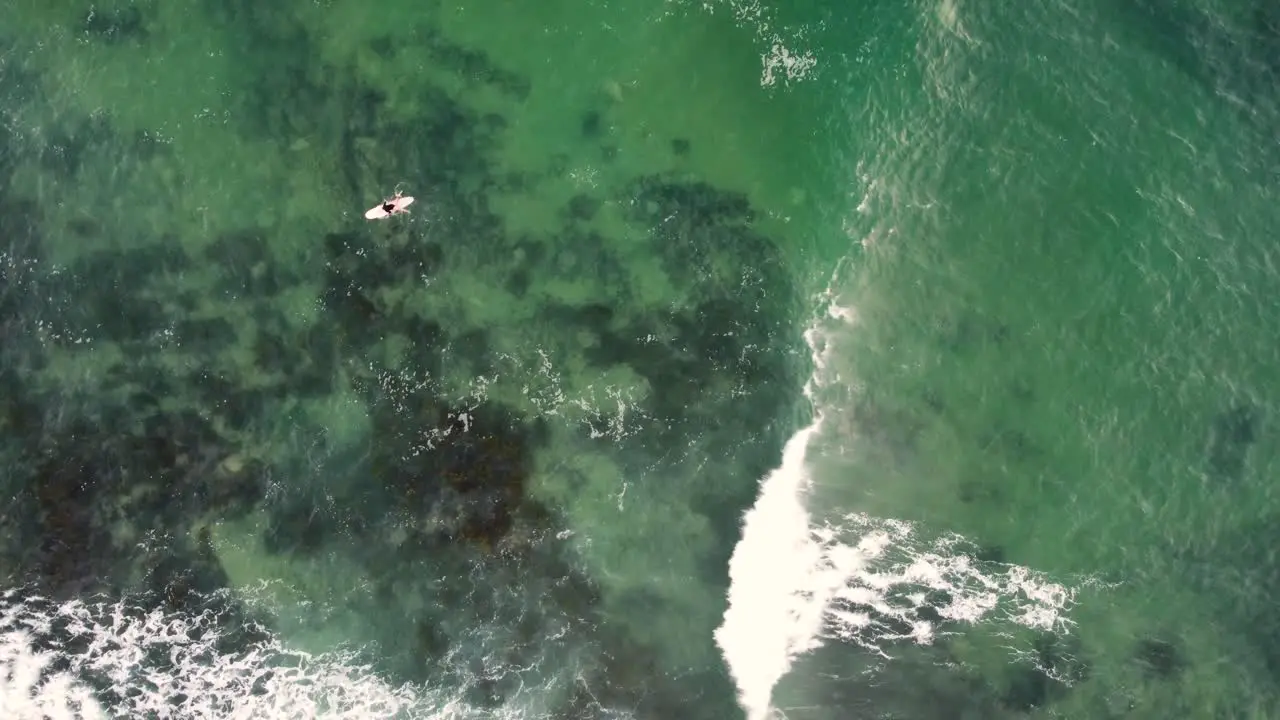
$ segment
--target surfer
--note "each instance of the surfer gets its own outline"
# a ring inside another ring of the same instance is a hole
[[[415,198],[403,195],[400,191],[396,191],[394,196],[386,199],[381,203],[366,211],[365,215],[366,219],[371,220],[382,219],[393,215],[409,213],[408,206],[414,202]]]

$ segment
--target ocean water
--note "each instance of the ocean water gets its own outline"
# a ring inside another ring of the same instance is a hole
[[[1077,0],[999,9],[954,1],[887,4],[718,2],[313,2],[37,3],[0,3],[0,360],[3,487],[0,712],[4,717],[381,718],[1256,718],[1279,716],[1280,630],[1272,605],[1278,275],[1271,242],[1279,215],[1280,16],[1265,3]],[[397,191],[417,198],[408,215],[368,223],[362,212]]]

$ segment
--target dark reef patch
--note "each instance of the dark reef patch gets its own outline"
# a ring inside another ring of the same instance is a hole
[[[985,545],[978,548],[974,556],[978,560],[982,562],[1002,564],[1007,562],[1005,548],[1000,545]]]
[[[52,417],[27,414],[24,443],[34,451],[11,466],[30,490],[30,515],[37,523],[24,527],[22,545],[32,549],[24,554],[20,563],[28,569],[26,577],[57,598],[96,590],[113,594],[139,588],[118,584],[133,563],[144,559],[148,576],[155,576],[154,561],[187,551],[181,542],[171,542],[151,551],[153,558],[135,558],[130,532],[143,532],[179,538],[194,514],[241,511],[262,495],[256,467],[218,465],[225,455],[215,430],[198,416],[154,411],[147,422],[131,428],[118,413],[91,421],[77,420],[66,423],[63,409],[46,403],[40,403],[58,413]]]
[[[81,28],[85,34],[111,44],[129,41],[141,41],[146,39],[148,34],[146,19],[142,9],[133,2],[118,8],[95,6],[86,13],[81,23]]]
[[[441,67],[451,70],[459,76],[476,84],[496,87],[509,95],[514,99],[522,101],[526,99],[531,89],[530,81],[528,77],[501,67],[494,63],[482,52],[468,48],[450,41],[432,27],[420,27],[418,39]]]
[[[587,112],[582,116],[581,125],[581,133],[585,138],[592,139],[596,138],[601,134],[603,122],[600,112],[592,110]]]
[[[374,474],[402,508],[418,519],[419,540],[431,544],[464,540],[489,548],[496,546],[511,529],[517,509],[525,500],[525,487],[531,468],[531,450],[543,441],[538,422],[528,427],[498,405],[486,404],[470,409],[435,405],[430,397],[422,397],[419,423],[403,416],[404,398],[376,406],[374,414],[374,444],[370,459]]]
[[[291,553],[311,554],[320,550],[329,532],[327,519],[314,508],[299,504],[292,504],[287,506],[271,510],[268,528],[264,531],[263,546],[266,551],[274,554]]]
[[[1170,642],[1155,638],[1143,638],[1137,644],[1134,650],[1134,661],[1138,663],[1146,674],[1152,677],[1164,679],[1172,678],[1187,666],[1187,661],[1177,646]]]
[[[555,153],[550,158],[548,166],[548,171],[551,176],[556,177],[562,177],[568,172],[572,159],[567,153]]]
[[[236,231],[221,235],[205,249],[204,260],[220,269],[217,290],[233,297],[267,297],[275,295],[285,286],[297,284],[282,276],[278,263],[274,262],[269,250],[269,238],[259,231]]]
[[[275,228],[222,228],[198,254],[172,235],[128,238],[133,250],[88,253],[68,268],[46,268],[41,254],[42,208],[0,180],[0,228],[11,248],[0,265],[0,420],[10,432],[0,444],[8,468],[16,539],[5,550],[6,571],[61,597],[88,589],[144,595],[156,607],[193,612],[229,583],[213,554],[207,523],[250,515],[263,518],[262,547],[282,555],[346,553],[370,575],[376,597],[407,609],[371,618],[404,653],[388,663],[403,679],[482,678],[471,701],[494,708],[519,689],[521,677],[487,672],[494,661],[527,668],[559,649],[546,638],[571,633],[586,647],[604,648],[593,697],[660,717],[698,716],[690,704],[732,713],[732,695],[722,672],[666,667],[658,643],[609,616],[607,594],[549,539],[565,528],[560,511],[533,498],[535,455],[552,437],[546,419],[488,399],[448,397],[437,379],[458,367],[493,370],[504,337],[403,301],[470,257],[514,259],[506,289],[526,297],[542,278],[589,278],[607,291],[603,297],[537,307],[534,322],[586,349],[588,372],[627,365],[654,390],[628,418],[628,434],[611,446],[638,477],[661,478],[696,451],[714,460],[688,501],[718,535],[698,564],[722,590],[740,517],[790,429],[779,418],[803,380],[790,349],[798,303],[777,242],[758,231],[748,197],[675,175],[644,176],[610,196],[577,195],[562,208],[563,227],[545,235],[511,233],[489,203],[494,191],[532,191],[540,177],[498,168],[507,118],[470,107],[426,80],[415,98],[423,113],[410,119],[388,112],[386,96],[351,67],[329,64],[289,8],[244,0],[204,0],[203,8],[244,46],[230,61],[251,86],[233,115],[236,130],[249,138],[336,148],[337,190],[358,206],[407,177],[430,210],[429,237],[416,225],[333,223],[316,234],[314,266],[284,268],[270,250]],[[29,161],[72,184],[81,169],[124,152],[142,158],[164,151],[156,138],[119,135],[103,118],[67,117],[55,142],[15,153],[0,133],[0,171]],[[612,241],[594,225],[606,204],[650,237],[668,279],[685,300],[655,309],[631,305],[638,292]],[[423,27],[416,34],[440,69],[519,101],[529,93],[529,80]],[[351,391],[360,407],[337,448],[324,404],[305,401]],[[72,230],[88,242],[111,230],[88,209]],[[602,117],[587,115],[581,129],[588,137],[607,135]],[[299,312],[288,304],[319,286],[318,306]],[[383,38],[371,47],[378,57],[396,57],[396,41]],[[632,598],[653,610],[666,601],[657,592]],[[464,630],[482,625],[494,632],[486,646]],[[553,174],[569,171],[569,156],[548,158]],[[571,428],[589,442],[592,427]]]
[[[1019,663],[1010,667],[1000,699],[1002,706],[1017,712],[1029,712],[1055,702],[1068,692],[1071,685],[1086,679],[1090,672],[1089,665],[1080,659],[1078,646],[1071,641],[1050,633],[1044,632],[1038,634],[1034,642],[1034,663]]]
[[[207,317],[205,318],[190,318],[178,321],[174,324],[174,333],[181,344],[197,355],[211,355],[222,349],[235,343],[239,333],[230,320],[222,317]]]
[[[111,143],[112,133],[107,119],[103,114],[64,120],[52,130],[42,149],[41,157],[42,164],[49,169],[67,176],[74,176],[80,169],[88,154]]]
[[[254,355],[262,371],[280,381],[275,391],[284,397],[316,397],[326,395],[333,391],[339,356],[338,346],[332,333],[323,327],[313,326],[306,330],[299,332],[286,329],[260,328],[254,342]]]
[[[1260,430],[1261,417],[1257,408],[1251,405],[1242,404],[1233,407],[1215,416],[1211,423],[1208,453],[1208,465],[1213,475],[1221,478],[1235,480],[1239,479],[1244,473],[1250,448],[1256,443]]]
[[[566,213],[569,219],[581,221],[589,221],[593,219],[602,205],[602,201],[600,199],[581,193],[573,196],[570,200],[566,209]]]
[[[45,321],[52,327],[61,329],[60,339],[63,343],[74,344],[86,337],[104,341],[124,343],[143,340],[169,326],[170,316],[163,304],[145,292],[146,285],[140,280],[148,276],[151,267],[162,273],[171,260],[178,265],[180,254],[171,253],[163,246],[153,246],[142,249],[118,252],[95,252],[76,262],[73,266],[46,279],[44,283],[45,290],[63,302],[51,306],[43,313]]]
[[[523,298],[526,294],[531,281],[530,272],[527,268],[521,267],[516,267],[508,278],[506,285],[506,289],[518,298]]]

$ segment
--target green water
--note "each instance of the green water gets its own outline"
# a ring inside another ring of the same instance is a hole
[[[1273,454],[1267,439],[1275,405],[1276,315],[1273,229],[1277,220],[1274,151],[1276,69],[1259,57],[1259,46],[1275,47],[1248,12],[1195,8],[1212,30],[1161,27],[1149,17],[1183,20],[1168,7],[1131,16],[1080,3],[1044,9],[921,13],[917,75],[924,88],[906,110],[869,129],[874,150],[859,152],[870,186],[856,237],[863,247],[838,282],[839,302],[856,310],[858,320],[839,344],[837,372],[857,380],[827,389],[838,421],[820,442],[818,508],[853,509],[964,534],[990,557],[1089,582],[1073,610],[1071,640],[1039,645],[1039,661],[1073,681],[1034,690],[1015,665],[989,675],[996,700],[976,716],[994,716],[1035,703],[1039,715],[1062,717],[1270,717],[1276,712],[1270,582]],[[977,633],[955,640],[943,655],[969,672],[1005,661],[990,645],[1018,647],[1010,637],[984,639]],[[1186,75],[1183,57],[1163,52],[1174,29],[1199,64],[1196,77]],[[937,696],[973,692],[941,682]]]
[[[1276,715],[1270,487],[1277,342],[1275,228],[1280,34],[1261,6],[1070,2],[998,10],[958,2],[900,5],[592,2],[254,3],[243,0],[83,6],[13,0],[0,7],[0,227],[8,248],[1,292],[7,523],[4,575],[58,598],[101,592],[188,613],[219,590],[288,646],[315,652],[358,646],[381,676],[473,709],[529,717],[736,717],[741,711],[711,632],[720,622],[739,520],[791,434],[812,415],[800,388],[813,369],[802,332],[832,299],[858,318],[825,334],[832,351],[813,405],[828,419],[808,452],[813,523],[840,525],[848,512],[914,521],[926,537],[959,532],[989,561],[1026,566],[1079,591],[1067,625],[1045,635],[1005,623],[954,624],[935,646],[885,643],[892,661],[835,638],[800,661],[774,694],[787,717],[1268,717]],[[418,198],[409,216],[370,224],[359,215],[396,189]]]

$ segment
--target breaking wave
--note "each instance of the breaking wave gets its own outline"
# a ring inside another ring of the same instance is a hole
[[[443,693],[409,685],[394,686],[381,678],[353,649],[312,654],[286,648],[276,637],[259,629],[229,626],[226,610],[210,609],[196,615],[135,606],[126,601],[54,601],[11,588],[0,595],[0,717],[22,720],[41,718],[61,720],[119,717],[246,718],[400,718],[463,719],[483,715],[462,700],[465,689]],[[490,709],[483,716],[496,717]]]
[[[794,435],[785,447],[781,464],[762,481],[756,503],[744,516],[742,536],[731,559],[727,610],[715,637],[739,691],[739,699],[750,720],[772,718],[771,695],[797,658],[831,641],[855,645],[888,659],[891,643],[906,641],[926,646],[957,623],[1009,622],[1033,629],[1061,631],[1069,627],[1066,611],[1074,604],[1076,590],[1052,581],[1041,573],[1016,565],[979,560],[963,537],[951,533],[927,540],[913,523],[850,512],[834,521],[816,521],[805,506],[813,482],[806,459],[812,440],[823,431],[825,415],[815,393],[824,385],[841,381],[830,365],[833,335],[856,324],[856,312],[833,302],[829,291],[826,315],[805,332],[815,370],[804,391],[814,409],[814,421]],[[1022,653],[1010,648],[1015,659]]]

